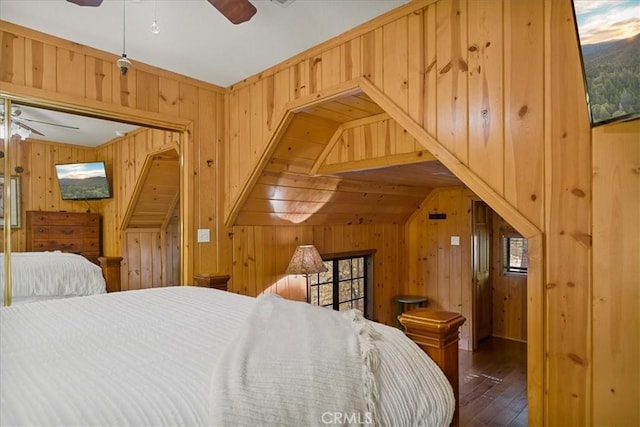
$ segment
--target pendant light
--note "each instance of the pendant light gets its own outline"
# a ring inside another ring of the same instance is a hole
[[[126,75],[128,70],[132,67],[131,61],[127,58],[126,51],[126,4],[125,0],[122,1],[123,9],[123,52],[121,57],[117,60],[116,64],[119,69],[121,74],[124,76]]]
[[[154,7],[154,18],[153,22],[151,26],[151,32],[154,34],[159,34],[160,30],[160,28],[157,22],[157,0],[155,0]]]

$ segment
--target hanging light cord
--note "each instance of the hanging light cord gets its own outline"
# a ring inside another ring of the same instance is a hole
[[[125,11],[126,9],[126,5],[125,0],[122,0],[123,8],[123,57],[126,57],[126,15]]]

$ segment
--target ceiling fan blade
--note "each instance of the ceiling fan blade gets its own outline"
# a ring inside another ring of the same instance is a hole
[[[79,6],[86,6],[95,7],[100,6],[103,0],[66,0],[69,2],[75,4]]]
[[[208,0],[211,5],[212,5],[230,21],[234,24],[238,24],[250,20],[257,11],[257,9],[247,0]]]
[[[28,130],[31,131],[31,132],[41,136],[45,136],[44,134],[36,130],[25,124],[20,122],[21,121],[14,120],[14,123],[18,126]]]
[[[43,124],[48,125],[66,128],[70,129],[79,130],[80,128],[78,127],[60,124],[59,124],[31,119],[20,117],[19,119],[14,118],[17,122],[18,120],[22,121],[25,121],[39,123]]]

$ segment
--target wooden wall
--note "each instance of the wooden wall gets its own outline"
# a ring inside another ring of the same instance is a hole
[[[105,203],[105,200],[87,201],[65,201],[61,199],[59,186],[55,171],[55,164],[76,162],[93,161],[97,160],[95,149],[91,148],[55,143],[34,139],[23,141],[13,138],[11,145],[11,166],[12,174],[19,176],[21,189],[21,219],[24,225],[25,217],[24,212],[28,210],[86,212],[88,208],[93,212],[101,212]],[[26,231],[24,227],[12,230],[12,251],[26,251]],[[17,166],[22,167],[24,171],[18,174],[14,171]],[[4,173],[4,162],[0,162],[0,171]],[[4,242],[4,233],[0,239],[0,241]]]
[[[598,127],[593,130],[593,254],[594,258],[592,313],[593,371],[593,425],[640,425],[640,406],[637,401],[640,394],[640,319],[640,225],[640,119],[632,122]]]
[[[502,237],[505,233],[508,235],[516,233],[514,229],[500,217],[494,214],[492,228],[493,232],[492,245],[492,292],[493,322],[492,335],[520,341],[527,341],[527,276],[519,274],[508,274],[504,272],[504,254]]]
[[[134,66],[124,77],[119,74],[115,65],[117,56],[5,22],[0,20],[0,92],[21,99],[67,110],[78,111],[181,132],[181,155],[184,166],[181,171],[182,197],[181,203],[183,231],[181,235],[182,259],[181,283],[192,282],[193,272],[208,271],[229,273],[231,268],[230,247],[218,208],[222,206],[221,175],[222,140],[225,136],[224,89],[216,86],[140,63],[134,60]],[[118,186],[135,185],[131,177],[132,165],[145,158],[132,156],[125,151],[103,154],[108,161],[113,162],[117,156],[125,155],[126,183],[119,181]],[[211,243],[195,243],[196,228],[209,228],[212,232]],[[119,206],[105,211],[110,227],[117,224],[115,216],[123,208]],[[109,255],[120,255],[116,238],[105,242]]]
[[[33,139],[12,142],[12,169],[20,165],[24,171],[19,174],[21,185],[21,212],[30,210],[84,212],[88,209],[102,215],[102,254],[123,256],[122,269],[122,289],[136,288],[178,283],[178,270],[174,264],[181,258],[174,248],[168,251],[158,249],[157,244],[160,239],[155,239],[150,235],[123,238],[123,222],[136,185],[140,178],[147,155],[168,149],[179,149],[180,134],[174,132],[142,128],[123,137],[115,139],[96,148],[49,142]],[[113,198],[91,201],[66,201],[61,199],[54,164],[104,160],[111,183]],[[26,232],[23,227],[12,232],[12,250],[24,252]],[[172,235],[172,247],[179,244],[175,241],[176,227],[174,223]],[[154,236],[164,231],[154,230]],[[145,263],[144,269],[139,263]],[[167,276],[167,267],[171,273]]]
[[[302,300],[306,298],[304,276],[286,276],[284,273],[297,246],[303,244],[314,244],[322,255],[356,251],[375,250],[373,272],[373,317],[379,321],[392,325],[395,321],[395,313],[391,298],[401,290],[401,275],[399,259],[404,243],[402,225],[375,224],[371,225],[281,226],[277,227],[265,226],[237,226],[233,228],[233,273],[229,287],[231,291],[254,296],[266,291],[277,293],[291,299]]]
[[[604,374],[603,370],[594,371],[592,341],[591,214],[591,140],[571,0],[534,0],[511,2],[496,0],[442,0],[434,2],[416,1],[229,88],[230,110],[226,197],[231,205],[261,156],[267,136],[282,115],[285,103],[312,94],[318,94],[363,75],[395,107],[394,118],[409,116],[400,123],[434,138],[426,146],[497,212],[529,238],[531,271],[528,278],[529,410],[530,424],[581,425],[593,422],[592,379]]]
[[[1,22],[0,91],[133,117],[145,123],[157,121],[187,130],[188,144],[183,146],[185,209],[191,215],[182,219],[190,238],[186,251],[194,255],[184,261],[186,277],[194,271],[238,272],[240,254],[232,268],[232,242],[221,223],[222,206],[231,204],[262,154],[267,137],[288,101],[320,92],[362,75],[411,121],[411,128],[426,132],[436,140],[428,143],[431,152],[437,155],[497,212],[516,227],[530,230],[531,273],[528,281],[529,413],[530,425],[640,424],[637,408],[638,377],[631,367],[638,358],[637,290],[640,277],[635,261],[639,255],[637,237],[623,231],[637,229],[637,216],[623,214],[615,225],[600,218],[618,202],[632,213],[637,207],[637,157],[624,141],[638,141],[637,121],[612,133],[589,130],[571,0],[529,0],[504,2],[500,0],[417,0],[229,88],[223,99],[219,88],[139,64],[127,78],[118,77],[114,64],[117,57]],[[195,228],[213,228],[214,242],[193,248]],[[628,248],[619,271],[603,260],[620,246]],[[256,283],[271,283],[264,271],[255,271]],[[329,238],[323,227],[313,241],[320,242]],[[592,167],[604,175],[596,176],[592,192]],[[617,179],[631,183],[610,188]],[[600,161],[596,155],[611,149]],[[274,247],[266,245],[260,249],[267,253]]]
[[[470,284],[473,276],[472,263],[472,225],[471,202],[476,196],[466,188],[436,189],[424,201],[421,208],[406,225],[407,257],[403,262],[406,272],[403,287],[404,291],[411,294],[424,295],[429,298],[429,306],[437,309],[459,312],[468,319],[472,319],[472,288]],[[462,349],[472,350],[471,322],[466,322],[461,326],[460,343]],[[429,213],[445,214],[447,219],[437,220],[429,220]],[[453,236],[460,236],[460,246],[452,246],[449,239]]]

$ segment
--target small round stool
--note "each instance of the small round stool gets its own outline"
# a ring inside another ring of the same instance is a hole
[[[392,298],[396,305],[396,325],[399,329],[403,329],[398,319],[401,314],[408,309],[413,308],[419,308],[427,306],[427,297],[422,296],[418,295],[399,295]]]

